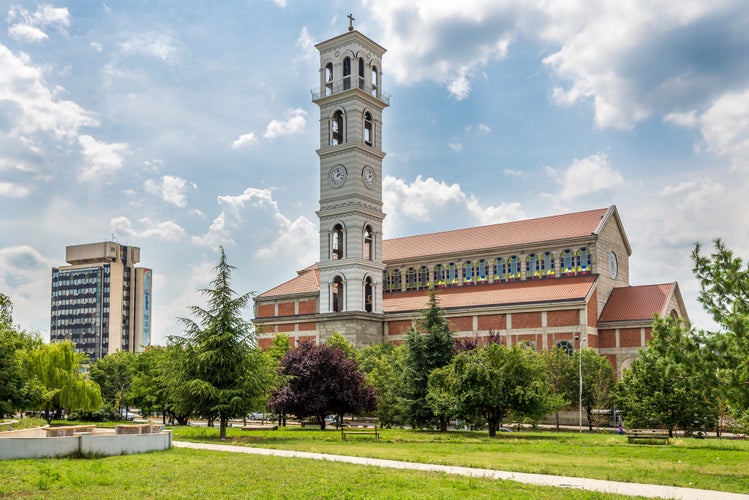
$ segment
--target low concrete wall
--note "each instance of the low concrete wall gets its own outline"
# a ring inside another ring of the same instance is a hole
[[[0,459],[33,458],[64,456],[79,452],[86,454],[118,455],[167,450],[172,447],[172,440],[171,431],[165,430],[157,433],[141,434],[115,434],[114,429],[110,430],[97,429],[92,433],[86,432],[64,437],[45,437],[47,432],[45,428],[5,432],[0,432]]]

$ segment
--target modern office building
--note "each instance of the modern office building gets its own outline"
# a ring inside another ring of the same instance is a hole
[[[139,352],[150,343],[152,304],[152,270],[135,266],[140,260],[140,249],[109,241],[66,247],[66,261],[69,265],[52,269],[51,310],[51,341],[71,340],[75,343],[77,351],[87,354],[92,362],[118,350]]]
[[[405,333],[421,319],[421,311],[427,307],[427,290],[434,289],[457,338],[484,340],[490,337],[540,350],[561,346],[569,350],[590,347],[608,358],[618,374],[628,366],[651,337],[654,314],[689,319],[677,282],[630,286],[630,259],[632,249],[616,206],[508,223],[446,231],[387,240],[383,238],[382,114],[391,101],[382,86],[382,59],[385,49],[350,26],[348,32],[316,45],[320,53],[320,84],[313,92],[313,101],[320,107],[320,174],[320,259],[285,282],[255,297],[255,324],[259,331],[259,346],[268,346],[277,332],[287,334],[294,341],[324,342],[335,331],[359,347],[382,341],[401,343]]]

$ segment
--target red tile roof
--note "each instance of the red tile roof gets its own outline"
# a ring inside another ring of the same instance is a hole
[[[419,258],[426,256],[475,251],[485,249],[544,242],[587,236],[596,233],[603,218],[611,208],[607,208],[505,223],[392,239],[383,241],[383,254],[385,262],[396,260]]]
[[[255,298],[266,298],[276,296],[291,295],[309,293],[319,293],[319,271],[316,265],[312,265],[298,272],[298,276],[259,295]]]
[[[614,288],[599,318],[599,322],[629,321],[640,320],[650,320],[656,312],[663,318],[669,313],[666,309],[675,290],[676,282],[667,284],[649,285]]]
[[[596,280],[595,274],[570,278],[558,278],[546,280],[538,280],[445,288],[437,290],[437,297],[441,308],[448,309],[472,307],[514,305],[532,303],[583,300],[588,295]],[[392,313],[422,310],[426,307],[428,299],[426,290],[425,291],[405,292],[388,293],[383,295],[383,310],[387,313]]]
[[[383,259],[386,264],[393,261],[464,252],[470,252],[516,245],[541,243],[577,237],[589,236],[596,233],[605,217],[616,213],[616,207],[606,208],[505,223],[392,239],[383,241]],[[283,295],[313,293],[319,290],[319,272],[315,264],[298,272],[299,276],[261,294],[257,298],[268,298]]]

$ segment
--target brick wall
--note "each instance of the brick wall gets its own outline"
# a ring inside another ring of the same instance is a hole
[[[549,311],[547,314],[547,326],[550,327],[571,326],[575,326],[579,325],[580,315],[579,310],[573,309],[574,310],[554,311]],[[514,323],[514,316],[513,319],[513,327]]]
[[[257,317],[260,318],[271,317],[275,316],[275,306],[272,304],[258,304],[258,310]]]
[[[495,330],[501,330],[506,329],[506,315],[500,315],[478,316],[478,330],[482,331]]]
[[[541,312],[534,312],[530,313],[512,313],[512,328],[513,330],[529,328],[540,328],[542,325]]]

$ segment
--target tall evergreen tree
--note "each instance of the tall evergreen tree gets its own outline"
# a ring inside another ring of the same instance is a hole
[[[225,439],[229,419],[241,417],[263,404],[267,396],[272,377],[268,360],[256,346],[256,341],[252,327],[240,314],[246,308],[251,297],[251,292],[238,296],[231,287],[231,272],[236,268],[228,264],[223,247],[220,247],[219,264],[214,268],[216,275],[209,288],[200,291],[207,299],[207,307],[191,306],[190,311],[196,319],[181,318],[186,328],[185,338],[177,340],[184,348],[179,370],[171,380],[170,388],[175,400],[175,406],[220,422],[220,439]]]
[[[440,430],[446,431],[449,416],[443,414],[436,416],[426,399],[429,388],[428,384],[429,374],[435,369],[446,365],[451,361],[454,339],[444,312],[440,307],[434,290],[430,290],[428,306],[424,313],[418,329],[411,329],[405,338],[403,362],[399,380],[398,399],[404,422],[416,428],[422,428],[431,426],[438,422]]]

